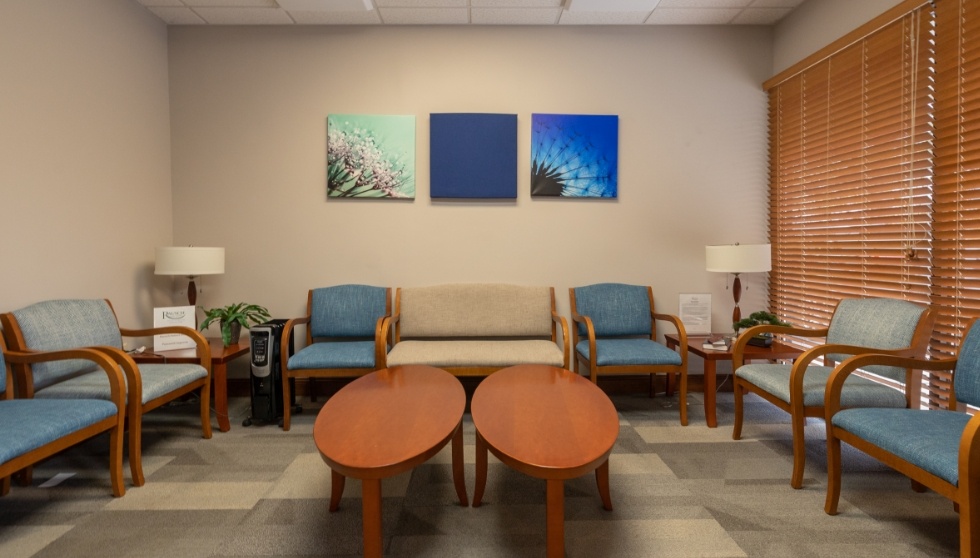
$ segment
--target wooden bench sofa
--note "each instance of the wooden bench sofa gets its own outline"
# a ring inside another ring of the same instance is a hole
[[[519,364],[544,364],[568,369],[569,363],[569,333],[566,319],[556,313],[554,288],[500,284],[447,284],[435,286],[397,288],[394,312],[390,319],[390,327],[393,332],[392,344],[383,367],[413,364],[425,364],[444,369],[458,376],[486,376],[497,370]]]

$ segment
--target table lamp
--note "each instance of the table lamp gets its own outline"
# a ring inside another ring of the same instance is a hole
[[[196,306],[197,290],[195,280],[199,275],[224,274],[225,249],[218,247],[160,247],[156,248],[155,275],[175,275],[186,276],[189,280],[187,291],[189,305]]]
[[[735,304],[732,317],[732,323],[738,322],[741,318],[739,303],[741,292],[740,273],[761,272],[771,271],[771,244],[742,245],[737,243],[733,245],[724,245],[706,246],[706,270],[710,272],[730,273],[734,275],[734,281],[732,287]]]

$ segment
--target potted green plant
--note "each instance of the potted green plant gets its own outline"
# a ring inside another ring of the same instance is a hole
[[[223,344],[227,346],[238,343],[242,326],[247,329],[252,325],[262,323],[269,320],[271,316],[266,308],[258,305],[240,302],[221,307],[205,310],[205,319],[200,325],[200,330],[204,331],[215,321],[219,322]]]
[[[758,311],[753,313],[748,317],[733,323],[733,327],[736,337],[740,330],[749,328],[758,325],[769,325],[790,326],[790,323],[780,320],[775,314],[765,311]],[[754,336],[746,342],[749,344],[759,346],[767,347],[771,345],[773,336],[770,332]]]

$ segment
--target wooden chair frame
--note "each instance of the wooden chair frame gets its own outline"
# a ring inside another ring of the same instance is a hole
[[[572,339],[571,350],[575,354],[574,371],[578,374],[582,365],[588,368],[590,380],[595,384],[600,375],[650,375],[650,397],[655,395],[654,378],[656,374],[667,374],[667,394],[672,395],[671,378],[679,379],[679,403],[681,425],[688,425],[687,400],[688,373],[687,375],[688,358],[686,329],[678,316],[656,312],[652,286],[646,286],[650,306],[651,324],[649,340],[657,341],[657,321],[672,323],[677,332],[678,338],[678,348],[682,361],[680,365],[640,365],[598,366],[595,359],[597,338],[591,318],[577,312],[575,297],[575,288],[569,288],[570,303],[572,318]],[[578,324],[584,324],[589,345],[589,354],[594,357],[587,359],[576,350],[581,339]]]
[[[126,409],[130,466],[133,484],[142,487],[145,481],[142,465],[142,415],[194,391],[200,391],[200,414],[203,438],[210,439],[212,435],[210,416],[210,388],[212,371],[209,341],[199,332],[191,328],[182,326],[171,326],[142,329],[131,329],[119,327],[118,320],[110,301],[105,300],[113,314],[122,337],[143,337],[171,333],[176,333],[188,336],[195,342],[198,362],[207,372],[206,376],[147,402],[142,403],[142,380],[138,365],[128,353],[116,347],[106,346],[84,347],[100,351],[122,368],[128,386]],[[32,352],[26,345],[21,329],[12,313],[4,313],[0,318],[7,344],[16,350]],[[35,395],[29,364],[23,363],[14,367],[18,397],[31,398]]]
[[[301,377],[312,378],[340,378],[357,377],[383,368],[387,351],[387,340],[389,336],[389,320],[392,308],[391,288],[387,286],[385,315],[377,320],[374,334],[375,352],[375,368],[337,368],[289,370],[287,365],[290,355],[287,351],[281,351],[281,359],[283,407],[282,427],[285,432],[291,429],[291,401],[293,397],[289,379]],[[294,333],[295,326],[305,326],[305,335],[306,347],[316,342],[330,342],[330,338],[313,338],[310,326],[313,309],[313,289],[308,291],[307,315],[287,320],[284,326],[281,338],[281,347],[289,347]]]
[[[803,406],[803,382],[806,369],[815,359],[834,354],[863,354],[872,353],[911,357],[923,355],[928,347],[936,317],[934,310],[926,308],[920,318],[909,346],[901,349],[891,350],[876,349],[860,346],[837,344],[824,344],[803,352],[793,363],[790,378],[791,401],[787,403],[763,389],[740,378],[734,374],[744,363],[744,349],[749,339],[760,334],[769,333],[783,337],[791,336],[804,337],[826,337],[829,332],[829,327],[814,329],[787,326],[765,325],[754,326],[741,333],[732,348],[733,356],[734,423],[732,436],[735,441],[741,439],[744,411],[744,394],[748,392],[755,394],[791,415],[793,466],[790,485],[797,489],[802,487],[806,457],[804,431],[807,417],[824,418],[826,405],[814,406]],[[913,395],[911,369],[905,372],[904,390],[907,407],[911,404]]]
[[[959,483],[955,486],[928,471],[832,424],[832,417],[841,410],[840,399],[844,381],[858,369],[875,365],[895,366],[927,371],[954,371],[958,358],[929,360],[891,355],[872,354],[851,357],[843,362],[833,373],[829,379],[825,395],[828,457],[828,479],[825,512],[830,515],[837,514],[842,483],[841,442],[845,442],[910,478],[913,491],[921,492],[928,488],[952,501],[959,513],[960,557],[968,558],[980,555],[980,551],[975,542],[976,535],[980,535],[980,413],[969,420],[960,440],[958,457]],[[957,409],[955,393],[951,386],[947,410]]]
[[[126,411],[125,386],[122,373],[108,357],[99,351],[88,349],[76,349],[38,353],[14,351],[8,351],[1,337],[0,346],[6,362],[3,372],[6,376],[6,389],[0,396],[0,404],[14,397],[14,366],[27,367],[28,373],[30,364],[70,359],[82,359],[91,361],[105,372],[109,380],[111,396],[110,400],[117,408],[116,415],[90,425],[4,463],[0,463],[0,496],[6,495],[10,489],[10,477],[16,473],[21,473],[22,482],[28,485],[31,481],[31,466],[61,452],[66,449],[105,432],[110,432],[109,451],[110,478],[113,496],[120,497],[126,493],[122,473],[123,461],[123,442]]]

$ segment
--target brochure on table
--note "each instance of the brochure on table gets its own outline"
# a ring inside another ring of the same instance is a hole
[[[679,316],[684,326],[688,336],[695,335],[709,335],[711,332],[711,294],[680,294],[679,305]]]
[[[185,326],[192,329],[196,328],[195,306],[180,306],[178,307],[160,307],[154,308],[154,317],[153,324],[154,328],[170,326]],[[154,336],[153,352],[192,348],[196,347],[195,341],[188,336],[180,334],[163,334]]]

